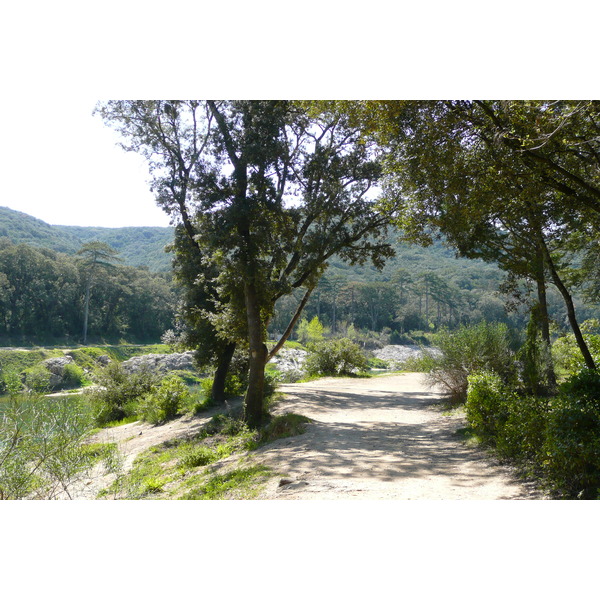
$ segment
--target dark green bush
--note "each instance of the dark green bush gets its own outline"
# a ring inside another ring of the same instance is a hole
[[[592,408],[597,411],[600,410],[600,371],[586,368],[572,376],[562,385],[560,391],[561,395],[580,405]]]
[[[347,338],[342,338],[315,343],[309,346],[309,352],[305,364],[305,370],[310,375],[333,375],[337,376],[344,375],[349,376],[366,370],[369,362],[359,346]]]
[[[540,459],[544,443],[549,410],[549,401],[547,397],[538,397],[529,395],[521,396],[513,393],[507,396],[506,404],[508,415],[497,437],[496,442],[498,453],[505,458],[512,459],[521,464],[526,463],[531,466],[535,465]]]
[[[560,395],[552,399],[527,395],[518,395],[505,384],[497,374],[490,372],[480,372],[469,376],[469,388],[466,406],[467,419],[476,434],[484,441],[494,446],[498,454],[543,475],[549,487],[558,495],[565,498],[600,498],[600,373],[586,369],[573,376],[561,386]]]
[[[598,412],[590,407],[572,404],[564,398],[559,398],[550,413],[545,444],[544,443],[545,457],[544,466],[547,478],[554,490],[564,496],[571,498],[597,498],[600,490],[600,418]]]
[[[545,470],[553,488],[566,497],[597,498],[600,490],[600,373],[594,370],[584,369],[567,380],[561,387],[559,397],[553,401],[552,409],[549,416],[545,445]]]

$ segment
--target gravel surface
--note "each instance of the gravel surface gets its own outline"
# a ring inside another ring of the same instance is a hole
[[[516,479],[510,469],[497,465],[481,451],[466,445],[455,432],[465,424],[459,413],[443,413],[439,405],[442,397],[424,385],[423,375],[410,373],[365,379],[323,379],[308,383],[281,385],[287,399],[276,408],[278,412],[295,412],[315,419],[304,435],[280,440],[256,452],[258,460],[269,465],[286,476],[271,482],[261,497],[265,499],[377,499],[400,500],[474,499],[479,500],[506,499],[542,499],[542,495]]]

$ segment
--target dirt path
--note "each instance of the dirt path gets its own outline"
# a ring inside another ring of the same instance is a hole
[[[404,500],[467,499],[483,500],[502,499],[541,499],[542,494],[516,480],[509,469],[493,463],[482,451],[466,446],[455,432],[465,423],[462,416],[443,414],[438,405],[442,397],[426,387],[421,374],[404,374],[364,379],[328,378],[302,384],[285,384],[280,387],[286,398],[274,408],[274,413],[294,412],[314,419],[303,435],[279,440],[254,452],[252,461],[268,465],[285,477],[272,478],[259,499],[370,499]],[[99,432],[89,441],[116,442],[124,458],[124,469],[129,470],[138,453],[169,439],[192,437],[220,408],[196,417],[181,417],[160,426],[137,422]],[[94,499],[100,489],[108,486],[114,477],[97,470],[73,489],[73,498]]]
[[[442,397],[425,387],[421,374],[403,374],[369,379],[323,379],[309,383],[282,385],[287,399],[277,407],[277,412],[292,412],[308,416],[315,420],[301,436],[279,440],[257,452],[257,459],[290,477],[271,481],[262,495],[263,499],[376,499],[399,500],[472,499],[479,500],[544,498],[541,494],[517,481],[508,469],[495,464],[480,451],[465,445],[455,433],[464,423],[459,415],[447,416],[435,405]]]

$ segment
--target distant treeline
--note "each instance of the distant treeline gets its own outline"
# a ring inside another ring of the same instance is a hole
[[[347,265],[334,258],[307,303],[303,317],[309,320],[315,316],[334,333],[345,335],[349,325],[361,330],[397,332],[391,340],[406,340],[405,333],[435,331],[441,328],[455,329],[461,325],[475,324],[482,321],[506,323],[511,328],[524,331],[527,324],[530,297],[527,283],[523,281],[519,290],[521,303],[511,293],[501,293],[506,276],[496,265],[477,260],[456,257],[454,251],[438,241],[428,248],[392,241],[397,255],[388,260],[381,272],[369,265]],[[549,311],[556,327],[556,333],[569,330],[567,314],[560,294],[554,288],[548,288]],[[294,301],[284,297],[277,306],[277,311],[270,328],[272,333],[280,332],[294,307]],[[575,302],[581,320],[600,317],[599,307],[586,304],[576,295]]]
[[[0,238],[0,344],[13,345],[30,342],[41,343],[69,341],[75,343],[81,339],[83,326],[86,289],[89,274],[85,262],[78,257],[24,244],[13,244],[6,238]],[[116,265],[111,268],[97,272],[90,290],[88,333],[89,340],[144,342],[158,341],[163,332],[172,326],[175,297],[169,274],[153,273],[146,269]]]

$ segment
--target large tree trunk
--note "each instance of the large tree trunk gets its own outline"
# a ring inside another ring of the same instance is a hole
[[[219,358],[218,365],[213,380],[211,395],[213,400],[217,403],[224,403],[225,399],[225,388],[226,378],[236,347],[236,342],[228,344]]]
[[[257,427],[262,424],[263,416],[264,381],[264,371],[268,354],[267,346],[264,342],[264,329],[260,313],[260,307],[254,283],[245,283],[245,298],[248,327],[249,351],[249,363],[248,384],[244,404],[244,420],[250,427]]]

